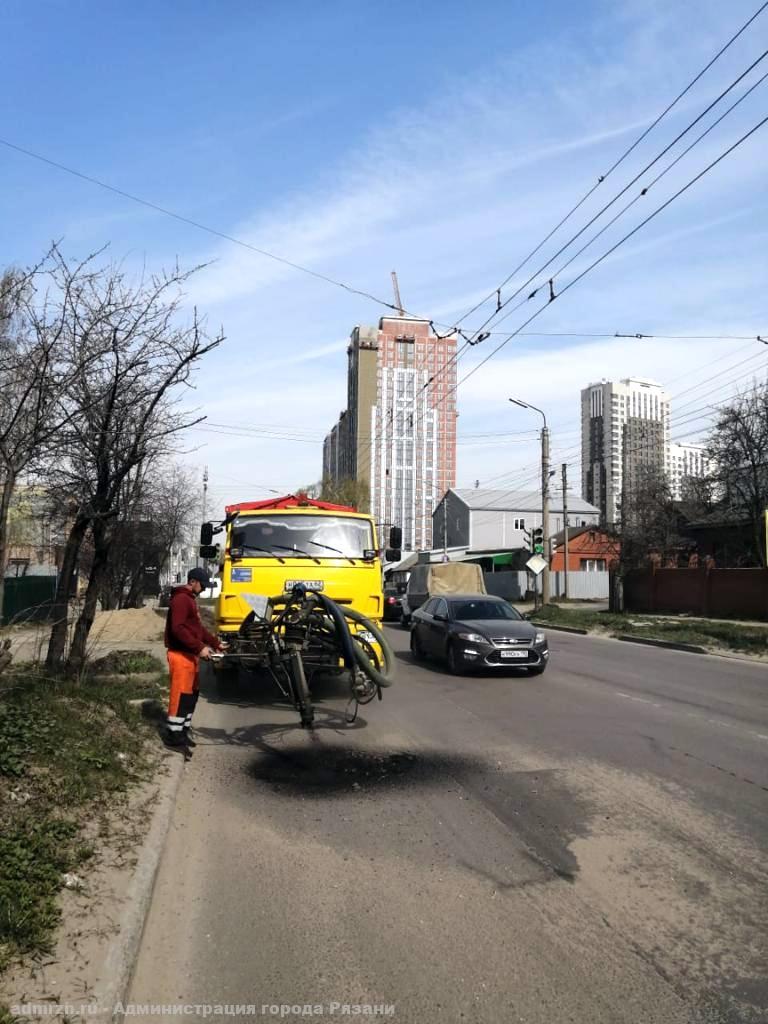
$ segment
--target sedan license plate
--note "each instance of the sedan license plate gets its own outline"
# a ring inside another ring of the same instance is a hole
[[[303,587],[307,590],[322,590],[324,585],[324,580],[286,580],[284,589],[286,594],[288,594],[292,591],[294,587]]]
[[[528,652],[524,650],[514,650],[510,651],[504,651],[500,652],[501,659],[522,659],[528,657]]]

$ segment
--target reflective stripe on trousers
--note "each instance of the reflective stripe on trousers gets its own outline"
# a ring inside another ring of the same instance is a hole
[[[167,654],[170,678],[170,691],[167,722],[169,732],[180,732],[190,726],[192,717],[199,695],[199,658],[195,655],[169,650]]]

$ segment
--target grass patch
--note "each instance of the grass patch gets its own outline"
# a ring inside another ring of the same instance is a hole
[[[701,646],[713,650],[756,655],[768,655],[768,626],[749,626],[724,620],[716,621],[690,618],[669,618],[628,613],[618,614],[549,606],[532,617],[537,621],[585,629],[590,632],[601,633],[613,636],[628,634]]]
[[[95,676],[116,675],[126,675],[155,672],[163,670],[163,663],[155,656],[145,651],[137,650],[115,650],[93,662],[90,673]]]
[[[161,676],[151,681],[127,678],[110,681],[96,675],[79,681],[51,679],[34,673],[31,667],[20,665],[3,674],[0,689],[0,971],[19,956],[49,952],[59,917],[57,897],[65,874],[82,866],[95,851],[85,839],[85,826],[113,808],[120,794],[147,778],[153,762],[146,740],[151,736],[151,727],[129,700],[160,693]]]

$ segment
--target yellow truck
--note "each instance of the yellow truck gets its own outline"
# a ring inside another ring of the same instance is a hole
[[[220,524],[206,523],[202,526],[200,554],[204,559],[219,559],[221,590],[215,606],[215,626],[218,636],[228,644],[227,658],[219,665],[222,671],[235,671],[240,664],[253,669],[269,665],[269,650],[260,650],[248,621],[260,598],[290,594],[297,586],[324,594],[339,606],[345,606],[379,626],[383,616],[382,568],[374,521],[370,515],[299,494],[227,506],[224,519]],[[304,663],[309,673],[339,668],[339,651],[317,641],[304,652]],[[400,530],[392,528],[388,556],[399,556]],[[375,638],[354,621],[349,628],[365,634],[365,640],[376,646]],[[213,544],[214,535],[224,532],[224,544]]]

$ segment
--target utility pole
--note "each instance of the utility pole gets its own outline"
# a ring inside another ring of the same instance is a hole
[[[544,424],[541,434],[542,462],[542,530],[543,556],[547,564],[542,573],[542,603],[545,608],[550,602],[550,588],[549,565],[550,561],[549,528],[550,499],[549,490],[550,468],[549,430],[544,416]]]
[[[448,513],[448,501],[449,493],[447,490],[443,502],[443,543],[444,547],[443,556],[443,562],[448,562],[447,545],[447,535]]]
[[[550,502],[549,491],[550,469],[550,442],[549,431],[545,414],[541,409],[521,400],[510,398],[510,402],[524,408],[538,412],[542,416],[543,424],[541,433],[542,495],[542,556],[547,564],[541,574],[542,580],[542,603],[545,607],[550,601],[550,584],[549,569],[551,553],[549,547],[549,518]]]
[[[565,600],[569,600],[569,573],[568,575],[569,543],[568,508],[567,507],[567,464],[563,462],[562,467],[563,518],[564,522],[564,596]]]
[[[203,524],[206,520],[207,512],[208,471],[207,464],[204,468],[202,480],[202,500],[201,521]],[[199,548],[198,551],[198,556],[196,559],[196,564],[199,568],[203,560],[199,556]]]

